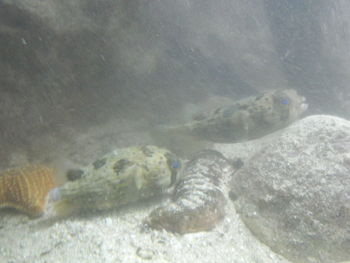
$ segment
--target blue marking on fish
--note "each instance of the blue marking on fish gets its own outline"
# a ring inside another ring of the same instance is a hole
[[[172,162],[171,166],[173,169],[177,169],[181,167],[181,163],[179,161],[176,161]]]
[[[281,99],[281,103],[285,105],[288,105],[289,104],[289,100],[287,99]]]
[[[61,193],[59,187],[55,187],[57,188],[53,188],[49,193],[49,199],[50,203],[51,201],[53,202],[57,201],[61,199]]]

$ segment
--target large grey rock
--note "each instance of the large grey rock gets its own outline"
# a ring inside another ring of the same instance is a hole
[[[350,259],[350,122],[341,118],[329,116],[315,115],[299,121],[283,131],[251,157],[244,167],[235,174],[232,180],[232,191],[238,198],[234,203],[243,220],[253,233],[276,251],[297,262],[335,262]]]

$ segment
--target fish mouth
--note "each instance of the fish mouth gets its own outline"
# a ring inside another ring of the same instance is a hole
[[[306,103],[302,103],[300,106],[302,111],[304,112],[305,111],[308,109],[308,104]]]
[[[49,192],[48,197],[48,201],[51,202],[55,202],[60,200],[61,199],[61,195],[60,190],[57,186],[56,188],[54,188]]]
[[[305,112],[308,108],[309,105],[306,103],[306,99],[307,98],[303,97],[301,99],[300,107],[302,112]]]

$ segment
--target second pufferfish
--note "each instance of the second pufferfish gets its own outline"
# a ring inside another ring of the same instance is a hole
[[[70,181],[59,187],[52,190],[48,196],[53,205],[56,215],[63,216],[74,214],[81,212],[89,212],[105,210],[116,208],[131,203],[159,195],[175,183],[177,174],[181,166],[178,158],[168,150],[149,145],[145,146],[131,147],[119,149],[107,154],[91,164],[84,169],[70,174]]]

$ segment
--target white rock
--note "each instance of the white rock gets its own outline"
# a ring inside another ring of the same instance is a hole
[[[248,227],[262,240],[281,253],[293,260],[305,262],[311,262],[307,258],[316,258],[317,262],[335,262],[345,260],[350,257],[350,165],[346,158],[350,152],[350,121],[336,117],[335,116],[311,116],[299,121],[277,134],[258,150],[246,161],[245,166],[234,175],[231,187],[233,192],[239,197],[235,203],[237,210]]]

